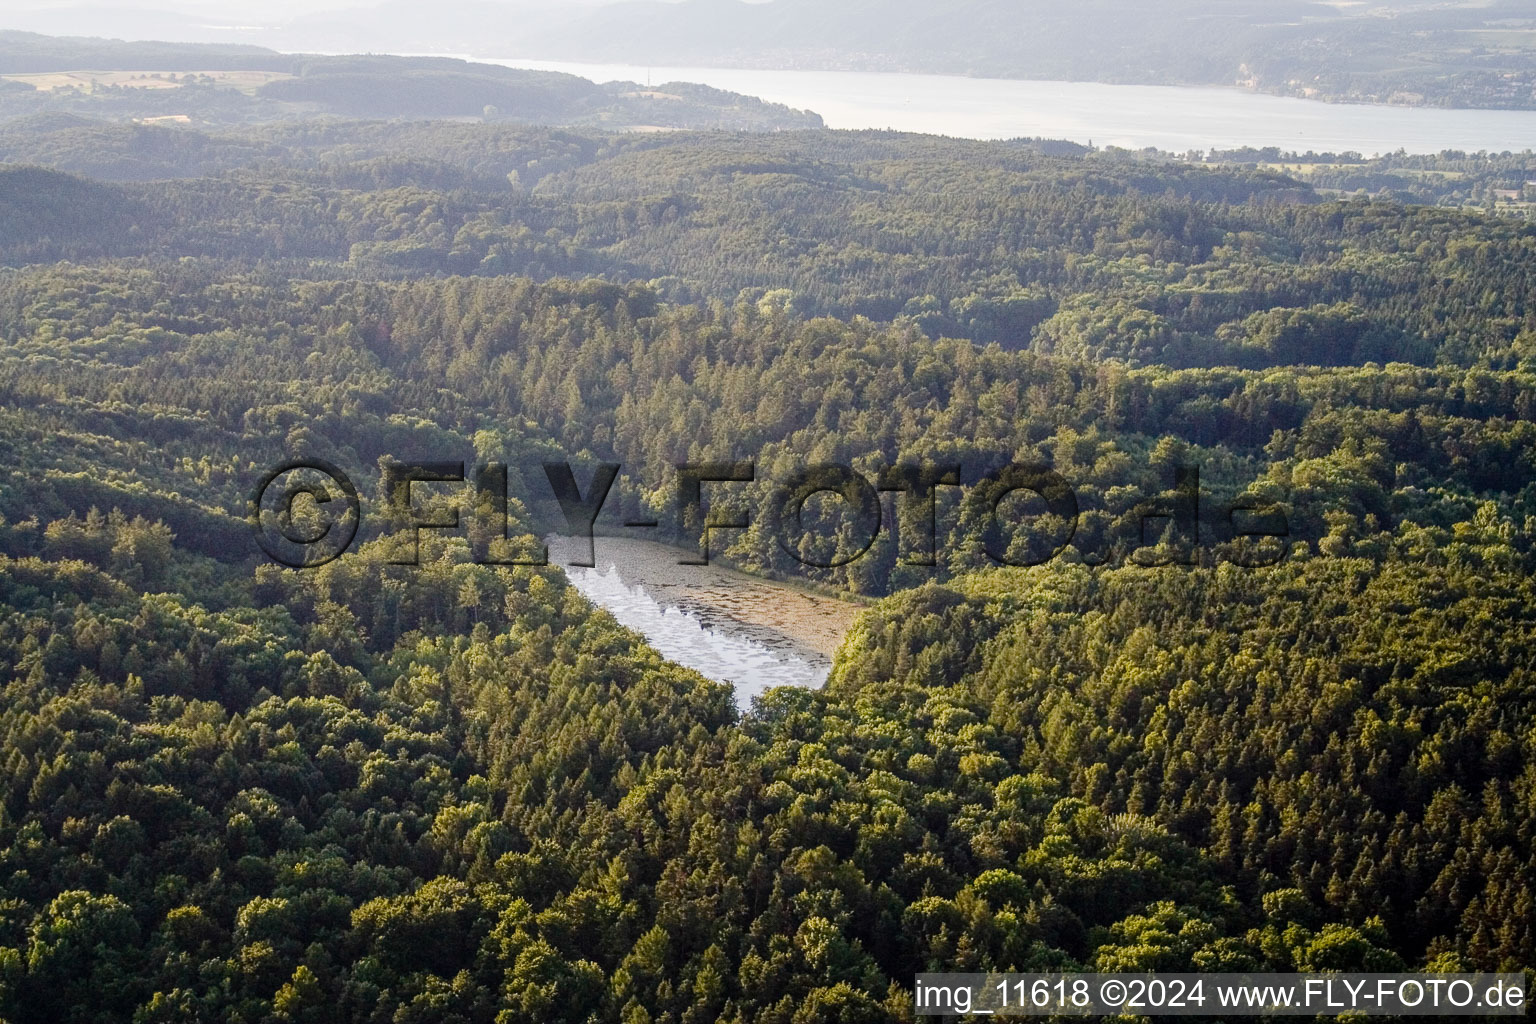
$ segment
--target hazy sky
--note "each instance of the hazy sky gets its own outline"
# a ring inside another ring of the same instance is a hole
[[[264,0],[250,3],[245,0],[91,0],[87,4],[74,0],[20,0],[8,14],[0,14],[0,21],[10,21],[15,15],[72,10],[84,14],[92,12],[158,11],[195,14],[220,21],[263,13],[268,17],[286,17],[302,13],[374,6],[377,0],[326,0],[317,4],[311,0]],[[88,20],[81,28],[88,31]]]
[[[152,12],[203,18],[210,23],[268,25],[311,15],[384,6],[408,6],[399,1],[363,0],[17,0],[13,3],[0,4],[0,28],[22,28],[90,35],[93,16],[116,25],[124,14]],[[481,0],[508,8],[568,8],[574,6],[599,6],[617,0]],[[59,18],[67,13],[71,24],[61,23]],[[417,3],[411,5],[420,9],[429,5]]]
[[[18,0],[14,5],[6,4],[7,11],[0,13],[0,24],[14,16],[35,12],[82,11],[158,11],[195,14],[219,21],[265,13],[266,19],[331,11],[381,6],[380,0],[85,0]],[[581,5],[596,6],[618,0],[484,0],[505,7],[535,6],[556,7]]]

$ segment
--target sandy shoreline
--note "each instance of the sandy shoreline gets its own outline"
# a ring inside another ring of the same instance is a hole
[[[697,566],[677,564],[681,559],[693,557],[692,552],[649,541],[598,536],[594,542],[598,570],[617,569],[626,582],[644,587],[660,604],[679,608],[699,618],[705,626],[748,636],[768,646],[830,662],[862,607],[858,604],[742,573],[720,565]],[[550,560],[563,568],[575,557],[585,557],[585,541],[550,537]]]

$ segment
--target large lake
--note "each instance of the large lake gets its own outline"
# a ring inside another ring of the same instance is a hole
[[[1041,137],[1132,148],[1153,147],[1178,153],[1196,149],[1275,146],[1296,151],[1420,152],[1536,150],[1536,111],[1457,110],[1329,103],[1264,95],[1235,89],[1140,86],[861,72],[786,71],[591,64],[477,57],[471,59],[512,67],[565,72],[598,81],[697,82],[820,113],[829,127],[843,129],[890,129],[980,139]]]

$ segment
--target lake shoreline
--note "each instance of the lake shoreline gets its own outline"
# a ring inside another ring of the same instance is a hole
[[[627,585],[643,587],[662,607],[676,607],[698,618],[706,628],[726,629],[774,647],[792,648],[800,655],[814,655],[830,663],[858,614],[863,611],[867,603],[803,586],[799,581],[781,581],[745,572],[714,557],[704,566],[680,564],[680,560],[694,555],[689,550],[658,542],[599,534],[595,535],[595,570],[602,573],[616,568]],[[568,574],[588,567],[572,566],[571,558],[585,557],[585,539],[556,536],[549,538],[550,561]]]
[[[1465,112],[1495,111],[1524,112],[1536,111],[1536,104],[1520,107],[1498,106],[1463,106],[1418,102],[1370,101],[1333,94],[1309,96],[1275,90],[1256,88],[1230,83],[1123,81],[1081,78],[1048,78],[1001,76],[979,72],[925,70],[894,67],[837,67],[812,65],[789,67],[767,63],[740,62],[703,66],[707,70],[729,72],[771,72],[909,76],[915,78],[933,78],[1049,85],[1091,85],[1138,88],[1165,88],[1187,90],[1219,90],[1243,95],[1264,96],[1330,105],[1382,109],[1434,110]],[[485,63],[516,62],[529,64],[548,63],[595,66],[635,67],[629,64],[505,55],[487,56],[454,52],[424,52],[397,54],[401,56],[450,58]]]
[[[450,57],[515,68],[561,72],[600,82],[694,82],[819,114],[830,130],[889,130],[989,141],[1036,138],[1133,149],[1153,148],[1175,155],[1196,150],[1276,147],[1291,152],[1357,152],[1367,156],[1397,152],[1432,154],[1447,150],[1501,152],[1536,150],[1536,109],[1441,107],[1288,96],[1231,85],[1152,85],[865,71],[775,70],[569,62],[451,53],[411,55]]]

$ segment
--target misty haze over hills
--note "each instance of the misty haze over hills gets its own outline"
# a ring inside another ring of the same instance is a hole
[[[55,1],[0,15],[0,28],[211,42],[251,42],[288,51],[438,52],[510,57],[652,64],[910,71],[1003,77],[1169,84],[1239,85],[1264,91],[1321,98],[1470,107],[1529,107],[1536,104],[1536,12],[1518,0],[1465,4],[1393,0],[1383,3],[1317,3],[1300,0],[1083,0],[1068,4],[1030,0],[957,0],[939,6],[922,0],[709,0],[557,3],[552,0],[458,0],[426,7],[397,0],[380,5],[335,3],[319,8],[287,1],[270,5],[165,4],[148,11],[126,2],[75,6]]]

